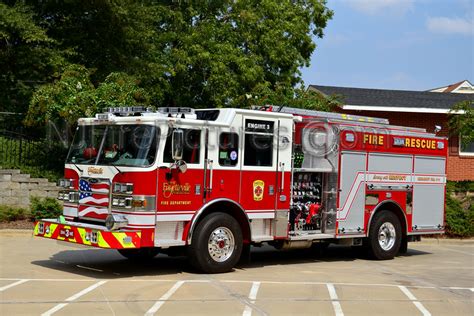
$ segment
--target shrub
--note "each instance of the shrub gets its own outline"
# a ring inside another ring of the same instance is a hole
[[[10,206],[0,205],[0,222],[8,222],[12,221],[21,220],[28,218],[28,210],[27,210],[23,208],[14,207]]]
[[[449,236],[458,237],[470,237],[474,236],[474,202],[472,198],[467,195],[467,191],[471,191],[473,184],[473,182],[462,181],[464,182],[452,183],[454,182],[448,183],[446,199],[446,232]],[[453,192],[457,192],[457,196],[453,196]]]
[[[32,219],[35,220],[43,218],[56,218],[62,214],[62,205],[54,198],[47,197],[45,198],[32,197],[30,200],[32,205],[30,206]]]

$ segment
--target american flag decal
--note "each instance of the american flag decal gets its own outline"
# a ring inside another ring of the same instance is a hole
[[[108,213],[109,198],[108,195],[110,188],[109,182],[95,182],[89,181],[85,179],[80,179],[79,184],[80,193],[79,200],[79,216],[83,217],[87,217],[105,220]]]

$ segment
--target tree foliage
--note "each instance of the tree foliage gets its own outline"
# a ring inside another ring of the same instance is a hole
[[[462,136],[462,141],[465,145],[474,141],[474,101],[469,100],[458,103],[454,106],[450,112],[451,114],[449,122],[450,128],[452,132]],[[462,114],[454,114],[457,112],[462,112]]]
[[[49,120],[53,122],[61,119],[73,126],[79,117],[92,116],[106,107],[127,105],[128,106],[147,104],[149,99],[148,95],[144,89],[139,87],[135,78],[125,73],[112,73],[96,88],[91,81],[91,71],[82,66],[73,64],[68,66],[59,79],[53,83],[41,86],[32,97],[26,121],[27,125],[41,125],[46,124]]]
[[[64,63],[65,53],[57,48],[57,42],[47,35],[47,30],[34,21],[34,10],[20,2],[10,7],[4,3],[0,3],[0,107],[5,111],[25,113],[28,107],[28,102],[35,88],[40,84],[50,81],[53,75],[60,67]]]
[[[45,118],[66,117],[73,111],[84,113],[96,106],[130,101],[162,106],[219,107],[225,106],[242,107],[249,105],[247,95],[251,95],[284,101],[301,99],[309,95],[297,89],[302,83],[300,69],[309,65],[310,58],[316,47],[314,40],[323,36],[323,31],[333,12],[326,7],[326,0],[254,0],[176,1],[172,0],[150,1],[117,0],[17,1],[10,0],[1,5],[0,22],[2,53],[9,56],[0,60],[10,84],[8,91],[15,91],[15,97],[5,95],[5,99],[15,100],[11,110],[26,109],[29,103],[30,112],[26,122],[40,124]],[[122,95],[132,96],[133,100],[109,96],[127,88],[136,89]],[[35,81],[20,94],[21,86],[27,81]],[[120,79],[109,75],[113,73],[122,73]],[[78,89],[72,82],[81,82],[82,88]],[[142,87],[147,94],[137,90]],[[32,93],[36,88],[37,92],[32,98]]]
[[[283,106],[307,109],[316,109],[322,111],[332,111],[341,103],[341,99],[338,95],[330,96],[326,96],[313,90],[306,88],[303,84],[296,88],[292,88],[282,85],[277,85],[273,90],[268,84],[258,85],[253,94],[247,94],[238,102],[241,104],[250,106],[255,105],[259,106],[272,105]]]
[[[241,106],[239,100],[248,93],[252,94],[261,90],[262,85],[272,90],[282,86],[284,92],[301,82],[299,68],[309,64],[310,57],[316,47],[311,36],[321,37],[327,21],[333,13],[325,7],[323,2],[314,0],[300,1],[246,0],[248,1],[226,1],[204,2],[193,6],[183,2],[171,6],[169,13],[172,20],[166,21],[164,31],[169,34],[168,48],[173,65],[169,80],[171,92],[167,96],[169,103],[177,105],[210,106]]]

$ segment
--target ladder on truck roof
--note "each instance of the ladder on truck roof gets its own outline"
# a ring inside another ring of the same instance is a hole
[[[260,107],[256,106],[252,109],[264,111],[284,113],[303,116],[310,117],[314,117],[331,119],[336,120],[344,120],[362,122],[379,124],[388,125],[389,121],[388,119],[363,116],[354,115],[320,111],[304,109],[287,107],[283,106],[266,106]]]
[[[332,120],[347,121],[355,121],[357,122],[370,123],[366,125],[369,125],[377,126],[377,124],[382,125],[389,125],[398,129],[402,131],[414,133],[427,133],[426,129],[422,128],[401,126],[395,125],[390,125],[389,120],[388,119],[354,115],[330,112],[325,112],[321,111],[311,110],[281,106],[274,106],[269,105],[265,106],[253,106],[252,109],[255,110],[284,113],[303,116],[304,117],[311,117],[324,118]]]

